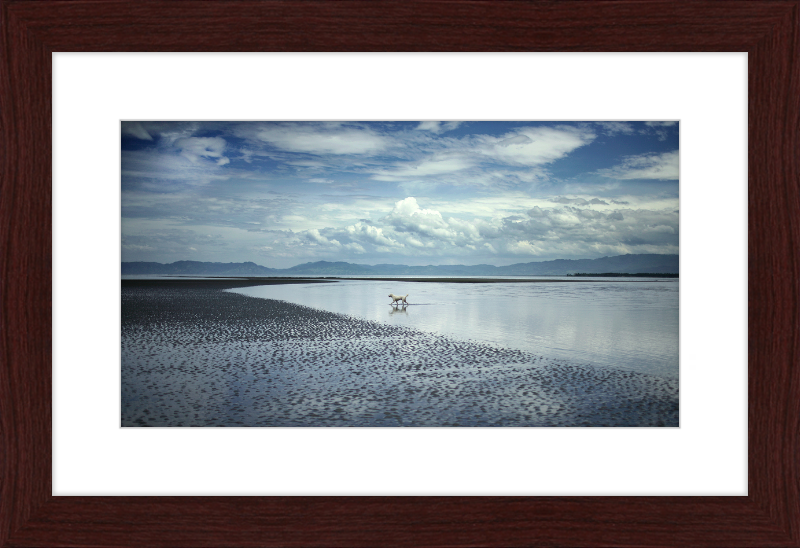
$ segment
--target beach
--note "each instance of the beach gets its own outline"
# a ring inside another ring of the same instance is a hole
[[[353,426],[372,427],[405,426],[431,427],[438,426],[612,426],[633,427],[678,426],[678,381],[652,375],[549,358],[530,352],[377,322],[277,300],[248,297],[222,290],[264,284],[299,283],[337,283],[333,280],[269,279],[175,279],[163,280],[122,280],[122,390],[122,426],[251,426],[300,427]]]

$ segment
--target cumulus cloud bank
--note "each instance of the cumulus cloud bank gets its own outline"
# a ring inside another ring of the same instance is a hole
[[[503,253],[531,261],[541,254],[559,254],[566,247],[574,253],[603,253],[607,254],[677,252],[679,231],[677,210],[611,209],[603,212],[584,207],[567,206],[549,207],[535,206],[520,215],[511,215],[492,219],[447,217],[435,210],[421,207],[414,196],[396,202],[390,213],[373,223],[358,222],[342,229],[309,230],[303,233],[306,238],[320,246],[328,248],[352,245],[363,253],[379,251],[406,257],[480,257],[486,260]]]

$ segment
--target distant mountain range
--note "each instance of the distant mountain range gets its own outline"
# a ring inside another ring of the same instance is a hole
[[[287,269],[274,269],[258,265],[252,262],[230,263],[183,261],[166,264],[151,262],[122,262],[122,275],[191,275],[214,276],[273,276],[404,275],[479,276],[508,276],[512,275],[561,276],[578,273],[679,273],[679,256],[658,254],[628,254],[596,259],[558,260],[522,263],[499,267],[484,264],[478,265],[443,265],[413,266],[391,264],[363,265],[344,262],[333,262],[321,261],[301,264]]]

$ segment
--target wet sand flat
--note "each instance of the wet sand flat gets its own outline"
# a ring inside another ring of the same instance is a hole
[[[275,300],[254,298],[222,291],[227,288],[266,283],[307,283],[311,280],[262,278],[242,280],[122,280],[122,426],[678,426],[678,380],[557,360],[549,360],[532,353],[379,323]]]

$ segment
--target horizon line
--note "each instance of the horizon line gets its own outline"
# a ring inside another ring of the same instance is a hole
[[[670,254],[652,253],[629,253],[618,255],[608,255],[596,258],[564,259],[553,259],[514,263],[500,266],[487,263],[469,264],[438,264],[412,265],[396,263],[377,263],[373,264],[361,263],[353,263],[346,261],[336,261],[324,260],[310,261],[283,268],[269,267],[250,261],[233,262],[209,261],[186,259],[181,259],[167,263],[163,263],[156,261],[121,261],[121,264],[142,263],[151,263],[163,265],[168,265],[183,262],[205,263],[226,265],[245,264],[253,264],[262,268],[266,268],[272,270],[287,270],[305,265],[322,263],[337,264],[345,264],[359,266],[366,266],[371,267],[385,265],[408,267],[413,268],[436,267],[455,267],[459,266],[466,267],[488,266],[496,268],[501,268],[523,264],[540,263],[560,261],[568,261],[597,260],[616,257],[649,255],[662,256],[679,256],[679,253]]]

